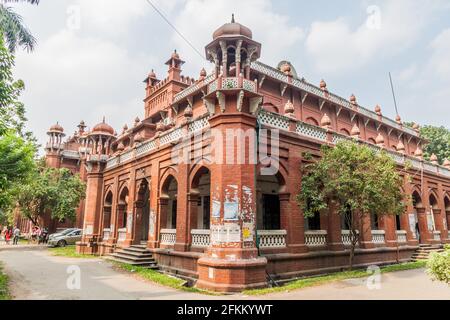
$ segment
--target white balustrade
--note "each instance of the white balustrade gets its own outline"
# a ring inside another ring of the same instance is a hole
[[[199,229],[195,230],[191,230],[192,244],[193,247],[208,247],[210,243],[210,230],[203,230]]]
[[[183,130],[180,128],[178,128],[168,133],[161,136],[160,139],[160,145],[164,145],[175,141],[181,139],[184,135]]]
[[[125,240],[126,238],[127,229],[126,228],[122,228],[118,230],[118,241],[120,242]]]
[[[176,229],[161,229],[160,232],[160,238],[161,244],[168,245],[174,245],[176,242]]]
[[[259,114],[258,119],[262,124],[266,125],[280,129],[287,130],[289,129],[289,119],[278,114],[265,111],[261,110]]]
[[[400,243],[406,243],[407,241],[407,231],[403,230],[397,230],[396,233],[397,237],[397,241]]]
[[[305,231],[305,244],[308,246],[325,246],[327,243],[327,231],[325,230],[318,230],[314,231]]]
[[[344,245],[351,245],[351,241],[350,230],[341,230],[341,234],[342,242]],[[357,230],[356,232],[359,238],[359,231]]]
[[[371,231],[372,235],[372,242],[375,244],[384,244],[385,242],[385,230],[373,230]]]
[[[438,241],[442,240],[441,239],[441,231],[433,231],[433,240]]]
[[[302,122],[298,122],[297,124],[296,131],[298,134],[306,136],[315,139],[323,141],[326,141],[327,137],[326,131],[321,128],[307,124]]]
[[[287,231],[285,230],[258,230],[257,232],[260,240],[259,244],[260,248],[282,248],[286,247],[286,241]]]
[[[111,233],[111,229],[107,228],[106,227],[103,231],[103,240],[105,241],[110,239]]]

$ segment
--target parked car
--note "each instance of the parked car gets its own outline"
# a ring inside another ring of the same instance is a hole
[[[71,228],[63,231],[62,232],[53,234],[49,236],[48,244],[49,246],[64,247],[68,245],[74,245],[77,241],[81,241],[82,235],[82,229]]]

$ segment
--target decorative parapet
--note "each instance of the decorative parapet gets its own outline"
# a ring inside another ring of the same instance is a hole
[[[397,241],[400,243],[406,243],[407,241],[407,231],[403,230],[397,230],[396,233],[397,237]]]
[[[371,231],[372,235],[372,242],[375,244],[384,244],[385,242],[385,234],[386,234],[385,230],[373,230]]]
[[[259,244],[260,248],[282,248],[286,247],[286,241],[287,231],[285,230],[258,230],[257,233],[260,239],[260,243]]]
[[[219,77],[214,81],[209,84],[208,89],[208,95],[216,91],[221,90],[241,90],[248,91],[253,93],[257,93],[258,89],[257,88],[257,82],[249,80],[242,77],[224,77],[226,78]]]
[[[201,89],[203,86],[207,85],[216,78],[215,77],[215,76],[216,75],[212,74],[208,76],[201,82],[199,82],[187,88],[174,96],[174,100],[173,103],[176,103]]]
[[[258,61],[252,63],[251,68],[265,75],[291,85],[303,91],[334,103],[335,104],[350,110],[353,112],[357,112],[375,121],[379,122],[380,120],[379,116],[375,113],[362,106],[358,105],[357,111],[349,101],[339,96],[328,92],[303,80],[297,79],[293,79],[291,84],[289,81],[289,77],[288,77],[278,69],[268,66]],[[414,130],[410,128],[402,126],[393,120],[385,117],[381,117],[381,122],[389,126],[405,132],[415,137],[419,137],[419,134]]]
[[[208,247],[210,244],[210,230],[208,229],[200,229],[194,230],[195,229],[191,230],[192,242],[192,246],[195,247],[203,248],[204,247]]]
[[[176,229],[161,229],[160,232],[160,238],[161,244],[168,245],[174,245],[176,242]]]
[[[327,243],[327,231],[325,230],[318,230],[314,231],[305,231],[305,244],[308,246],[325,246]]]
[[[69,159],[79,160],[81,157],[80,158],[80,153],[78,151],[70,150],[63,150],[61,153],[62,157]]]

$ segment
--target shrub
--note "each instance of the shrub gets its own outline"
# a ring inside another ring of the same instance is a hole
[[[446,245],[444,252],[440,253],[432,253],[427,263],[427,272],[432,278],[435,282],[435,280],[450,284],[450,245]]]

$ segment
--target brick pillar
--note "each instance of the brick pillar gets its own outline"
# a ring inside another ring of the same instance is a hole
[[[249,132],[255,134],[256,118],[250,114],[236,112],[236,96],[227,97],[227,112],[219,114],[210,119],[213,139],[212,143],[214,162],[210,165],[211,173],[211,245],[207,248],[206,255],[198,260],[199,279],[197,283],[198,287],[216,291],[241,291],[248,288],[262,287],[266,285],[266,278],[265,269],[267,262],[266,258],[259,257],[255,242],[256,220],[256,162],[252,163],[248,150],[256,150],[256,136],[251,137],[247,140],[239,136],[239,132],[245,134]],[[241,145],[246,150],[243,161],[238,161],[237,155],[242,153],[236,142],[240,142],[248,140],[248,146]]]
[[[433,209],[434,220],[435,224],[436,230],[441,232],[441,241],[440,241],[441,243],[444,238],[445,240],[444,235],[446,234],[446,230],[444,227],[443,220],[441,216],[441,209]],[[434,240],[434,237],[433,238]]]
[[[372,240],[371,219],[370,220],[371,216],[366,214],[359,219],[359,224],[360,240],[359,244],[361,249],[362,248],[367,249],[374,248],[374,245]]]
[[[192,193],[188,195],[188,223],[187,225],[189,226],[188,231],[188,241],[189,247],[191,246],[192,242],[191,230],[193,229],[197,229],[198,221],[198,203],[201,197],[197,194]]]
[[[329,250],[336,251],[340,251],[344,249],[344,245],[342,241],[341,220],[341,215],[337,211],[336,204],[332,202],[329,205],[329,210],[327,216],[326,214],[327,220],[327,245]]]
[[[307,248],[305,244],[304,229],[304,221],[305,221],[303,213],[296,199],[297,194],[301,191],[301,172],[300,168],[301,164],[301,150],[293,148],[289,150],[288,166],[290,169],[288,176],[286,178],[286,189],[288,193],[283,198],[287,201],[284,205],[285,213],[283,213],[286,217],[286,227],[288,239],[288,250],[292,253],[302,253],[307,252]]]
[[[156,236],[155,240],[156,242],[156,247],[159,247],[160,245],[161,240],[160,235],[160,231],[161,229],[165,229],[167,226],[168,205],[169,199],[167,198],[159,198],[158,201],[158,217],[156,221],[157,221],[155,232]]]
[[[159,162],[153,160],[151,167],[151,177],[153,177],[150,182],[150,211],[149,234],[149,239],[147,245],[150,248],[157,248],[159,241],[159,224],[158,220],[159,204],[158,194],[159,184],[159,179],[157,178],[159,175]]]
[[[380,229],[384,230],[385,232],[385,243],[387,247],[396,247],[397,245],[396,223],[396,216],[394,215],[384,215],[380,217],[379,221],[380,225]]]
[[[103,188],[103,171],[105,166],[105,162],[96,161],[92,161],[88,164],[91,166],[87,176],[86,202],[84,222],[83,231],[84,229],[82,240],[78,242],[76,248],[78,253],[95,254],[97,253],[97,242],[99,238],[101,221]]]
[[[419,226],[420,238],[420,243],[423,244],[428,244],[432,238],[431,232],[428,230],[428,226],[426,213],[426,209],[424,208],[417,208],[417,218]]]
[[[175,251],[179,251],[184,252],[189,250],[189,246],[188,241],[190,231],[188,217],[188,195],[188,165],[184,164],[178,164],[178,180],[177,203],[177,213],[176,236],[176,242],[174,246]]]

